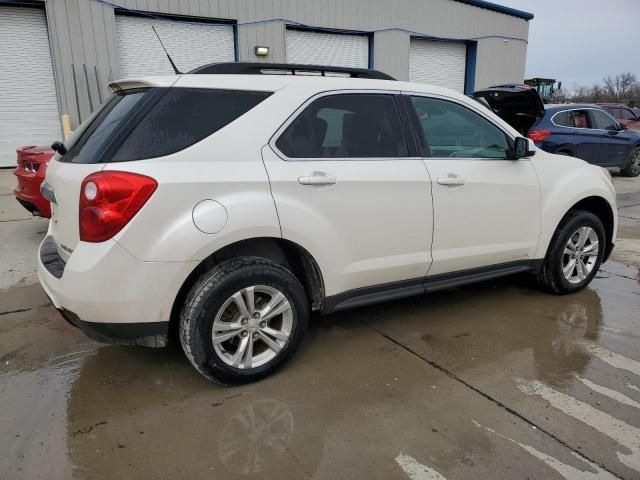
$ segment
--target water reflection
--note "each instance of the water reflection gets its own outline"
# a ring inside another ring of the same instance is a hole
[[[274,399],[261,399],[243,407],[229,419],[223,430],[219,443],[219,457],[226,468],[231,472],[247,475],[261,472],[285,452],[294,430],[294,420],[292,411],[286,404]]]

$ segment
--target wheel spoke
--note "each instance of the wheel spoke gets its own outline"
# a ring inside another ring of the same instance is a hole
[[[269,327],[266,327],[261,330],[261,332],[266,334],[279,340],[286,341],[288,340],[289,334],[285,332]]]
[[[242,338],[240,343],[235,353],[231,359],[232,366],[239,367],[242,360],[244,354],[247,348],[249,336]]]
[[[599,242],[595,241],[584,247],[583,251],[582,251],[584,255],[591,256],[596,256],[599,252]]]
[[[244,368],[251,368],[252,366],[253,354],[253,337],[250,333],[246,338],[248,340],[247,343],[244,357],[243,364]]]
[[[578,232],[579,236],[578,238],[577,245],[579,248],[583,248],[585,244],[590,232],[590,228],[588,227],[582,227]]]
[[[576,260],[572,258],[569,261],[565,267],[563,267],[563,272],[565,276],[565,278],[569,279],[573,274],[573,272],[576,266]]]
[[[291,308],[289,303],[285,296],[282,293],[278,292],[270,301],[267,305],[261,312],[261,318],[263,321],[267,321],[276,316],[286,311]]]
[[[228,340],[235,337],[241,333],[241,329],[236,329],[238,330],[233,330],[223,334],[214,336],[213,341],[214,344],[219,344]]]
[[[235,330],[239,330],[243,327],[242,326],[239,322],[228,322],[216,321],[213,325],[213,332],[219,332]]]
[[[240,291],[231,296],[234,302],[237,306],[239,310],[241,317],[249,318],[250,314],[246,304],[242,291]]]
[[[265,342],[270,349],[276,353],[280,351],[282,347],[275,341],[264,333],[265,332],[260,331],[259,334],[260,339]]]
[[[253,315],[255,311],[255,299],[254,295],[255,291],[255,287],[251,286],[243,290],[246,301],[246,305],[249,313],[251,315]]]
[[[585,266],[581,259],[578,259],[576,265],[576,271],[578,279],[581,281],[585,279],[587,275],[587,271]]]

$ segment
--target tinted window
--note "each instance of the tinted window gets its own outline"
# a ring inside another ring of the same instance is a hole
[[[277,148],[290,158],[351,158],[404,157],[408,156],[407,147],[395,101],[392,95],[374,94],[342,94],[322,97],[314,101],[291,123],[276,142]]]
[[[82,130],[61,160],[77,163],[90,163],[126,161],[158,157],[177,152],[201,140],[222,128],[252,108],[271,94],[266,92],[179,88],[152,88],[122,92],[114,95]]]
[[[125,124],[133,120],[136,111],[140,111],[144,104],[148,104],[156,94],[149,89],[144,89],[115,94],[105,103],[101,109],[80,126],[77,133],[67,143],[68,152],[61,159],[60,161],[78,163],[98,163],[113,141],[116,134],[124,128]]]
[[[453,102],[425,97],[411,97],[423,136],[424,156],[440,157],[507,159],[509,155],[510,147],[504,132],[483,117],[467,108]]]
[[[569,126],[576,128],[590,128],[590,124],[588,115],[587,111],[581,110],[575,110],[570,112]]]
[[[604,112],[599,110],[591,110],[592,123],[593,127],[591,128],[600,129],[613,130],[617,128],[617,122],[610,116]]]
[[[634,113],[630,110],[629,109],[619,108],[620,109],[616,109],[616,114],[615,118],[627,120],[633,120],[636,118]]]
[[[568,127],[573,125],[571,122],[571,113],[567,111],[563,111],[556,114],[552,117],[555,124],[559,126],[563,126]]]

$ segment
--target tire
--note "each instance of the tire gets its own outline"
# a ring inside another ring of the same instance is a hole
[[[601,220],[595,214],[585,211],[576,210],[570,212],[564,217],[553,236],[546,256],[537,278],[538,284],[544,289],[552,293],[559,294],[573,293],[583,289],[590,283],[595,276],[601,264],[607,241],[605,230]],[[587,236],[580,247],[581,231]],[[574,269],[570,267],[577,254],[582,262],[574,261]],[[589,248],[595,239],[598,243],[596,248]],[[564,273],[565,266],[567,271],[571,269],[568,275]],[[568,244],[571,239],[573,247]],[[571,254],[564,252],[576,252]],[[582,265],[586,266],[584,271]]]
[[[203,275],[190,291],[181,313],[179,327],[180,341],[187,358],[200,373],[213,382],[225,385],[241,384],[256,381],[269,375],[284,364],[297,350],[306,332],[309,316],[309,304],[302,285],[292,273],[283,267],[258,257],[242,257],[223,262]],[[249,351],[253,354],[249,360]],[[274,308],[269,307],[271,301]]]
[[[640,147],[634,147],[631,151],[627,164],[621,171],[621,175],[628,177],[637,177],[640,173]]]

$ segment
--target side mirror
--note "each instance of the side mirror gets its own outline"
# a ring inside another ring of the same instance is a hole
[[[623,131],[628,129],[628,127],[627,125],[623,123],[619,123],[618,126],[618,130]]]
[[[58,141],[56,141],[51,145],[51,149],[58,153],[58,154],[63,155],[67,152],[67,150],[65,146],[62,142]]]
[[[535,155],[535,149],[533,145],[533,141],[527,138],[523,137],[516,137],[514,143],[514,147],[513,151],[515,160],[528,157]]]

